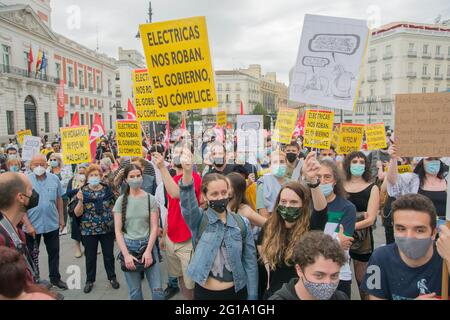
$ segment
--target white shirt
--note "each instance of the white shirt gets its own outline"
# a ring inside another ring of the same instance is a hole
[[[165,206],[164,188],[164,184],[160,183],[157,187],[155,193],[155,199],[158,206],[160,210],[160,216],[163,228],[165,226],[167,219],[168,214],[168,210]]]

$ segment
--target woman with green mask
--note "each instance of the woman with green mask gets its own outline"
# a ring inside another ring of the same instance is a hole
[[[258,250],[267,272],[267,282],[264,288],[265,289],[264,298],[268,298],[275,292],[281,288],[283,284],[289,282],[292,278],[296,277],[296,272],[293,260],[294,247],[303,234],[311,230],[324,230],[327,219],[327,204],[324,196],[318,187],[317,178],[318,170],[320,166],[313,158],[313,153],[307,157],[303,171],[307,177],[303,180],[308,183],[309,188],[303,184],[296,182],[290,182],[284,185],[277,196],[273,213],[269,218],[261,231],[258,243]],[[265,274],[260,274],[260,280],[264,278]]]
[[[372,231],[372,227],[375,223],[379,209],[380,199],[379,189],[375,184],[371,182],[370,169],[370,163],[366,155],[361,152],[352,152],[346,156],[343,166],[346,177],[344,187],[349,196],[348,200],[353,203],[356,208],[356,222],[354,236],[353,234],[354,241],[350,250],[350,256],[353,260],[355,275],[358,285],[358,289],[363,280],[367,268],[367,264],[374,250],[374,243]],[[365,294],[360,290],[361,299],[365,300]]]

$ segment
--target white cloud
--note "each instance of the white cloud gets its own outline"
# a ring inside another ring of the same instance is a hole
[[[445,18],[450,18],[450,5],[448,0],[433,0],[433,4],[419,0],[375,1],[363,0],[359,1],[345,0],[331,2],[323,0],[279,0],[270,2],[254,0],[228,0],[224,1],[212,0],[152,0],[154,22],[193,16],[205,15],[207,19],[210,43],[215,69],[232,69],[245,67],[253,62],[261,64],[264,72],[276,71],[280,80],[287,82],[289,69],[294,64],[300,38],[302,22],[306,13],[364,19],[368,18],[367,8],[372,5],[380,7],[380,22],[384,24],[394,21],[405,21],[431,23],[439,13]],[[135,38],[140,23],[144,23],[147,18],[148,1],[138,0],[119,1],[99,0],[95,1],[85,0],[58,0],[52,2],[53,11],[52,22],[54,30],[95,50],[97,39],[96,26],[98,30],[100,51],[117,58],[117,50],[119,46],[130,49],[142,50],[141,40]],[[80,6],[81,12],[81,24],[79,30],[68,30],[67,25],[68,15],[65,10],[72,5]]]

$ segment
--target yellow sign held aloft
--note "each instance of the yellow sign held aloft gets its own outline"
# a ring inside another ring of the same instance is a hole
[[[341,124],[340,129],[338,142],[337,153],[340,154],[348,154],[355,151],[360,151],[363,137],[364,129],[365,125],[361,124],[349,124],[343,123],[345,124]]]
[[[123,156],[131,156],[142,157],[142,143],[141,130],[139,121],[130,121],[124,120],[122,121],[116,121],[116,137],[118,149],[118,155],[122,157]]]
[[[306,110],[305,120],[304,143],[305,147],[317,148],[322,149],[329,149],[331,144],[333,124],[334,118],[334,112],[330,111],[312,110]]]
[[[272,140],[284,144],[288,144],[291,142],[292,136],[297,120],[298,115],[298,111],[294,109],[284,108],[280,108],[278,113],[275,130],[273,135]]]
[[[23,144],[23,140],[24,136],[33,136],[32,131],[29,129],[25,130],[22,130],[17,132],[17,136],[19,144],[21,145]]]
[[[156,108],[164,113],[213,107],[217,107],[217,100],[214,81],[214,73],[211,62],[206,21],[205,17],[195,17],[191,18],[140,25],[140,33],[142,40],[155,101]]]
[[[217,113],[217,121],[216,119],[217,126],[221,127],[225,127],[227,124],[227,115],[225,111],[221,111]]]
[[[91,162],[91,154],[89,140],[89,133],[88,126],[80,126],[78,127],[60,128],[61,140],[61,146],[63,157],[63,162],[65,165],[72,164],[88,163]]]
[[[156,107],[153,95],[151,82],[150,77],[146,69],[136,69],[132,71],[133,83],[134,103],[136,110],[136,116],[138,121],[167,121],[167,114]]]
[[[367,145],[367,150],[371,151],[374,150],[383,149],[387,147],[385,128],[384,123],[378,123],[374,124],[370,124],[366,125],[366,130],[365,128]]]

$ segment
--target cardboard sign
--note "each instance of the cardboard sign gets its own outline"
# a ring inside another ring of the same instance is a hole
[[[216,119],[217,126],[221,127],[225,127],[227,124],[227,115],[225,111],[221,111],[217,113],[217,121]]]
[[[278,114],[275,128],[274,133],[272,137],[272,141],[276,141],[283,144],[289,144],[291,141],[292,134],[295,128],[296,122],[297,122],[298,112],[297,110],[286,108],[280,108]]]
[[[142,157],[142,145],[141,130],[139,121],[127,121],[116,121],[116,137],[118,149],[118,155],[122,157],[125,156],[131,156]]]
[[[307,110],[305,120],[304,145],[306,147],[316,148],[321,149],[329,149],[331,144],[333,124],[334,118],[334,112],[330,111],[325,111]]]
[[[409,173],[413,172],[412,166],[410,165],[401,165],[399,166],[398,167],[398,173],[401,174],[405,173]],[[383,171],[388,172],[389,168],[388,164]]]
[[[387,147],[385,127],[384,123],[377,123],[375,124],[370,124],[366,125],[365,132],[366,136],[367,148],[368,151],[383,149]]]
[[[364,129],[365,125],[361,124],[350,124],[342,123],[340,128],[337,151],[338,154],[348,154],[355,151],[360,151],[363,137]]]
[[[217,107],[217,100],[214,81],[214,72],[212,67],[208,40],[208,36],[205,17],[196,17],[192,18],[140,25],[140,33],[142,40],[155,101],[157,109],[166,113],[171,112],[204,108]]]
[[[70,164],[74,164],[87,163],[91,162],[91,156],[89,140],[89,133],[88,126],[81,126],[79,127],[60,128],[61,140],[61,148],[63,152],[63,162],[65,165]]]
[[[249,153],[250,152],[257,152],[264,149],[263,115],[237,115],[237,128],[236,132],[237,142],[237,152]]]
[[[22,159],[26,161],[27,161],[31,160],[34,155],[39,155],[40,153],[40,147],[41,139],[40,137],[36,137],[29,135],[27,135],[23,137],[22,151]]]
[[[17,132],[17,136],[19,144],[22,145],[23,145],[24,136],[32,136],[32,131],[29,129],[25,130],[22,130]]]
[[[359,83],[359,76],[368,40],[369,30],[366,21],[361,20],[321,16],[309,14],[305,16],[297,59],[292,78],[289,96],[290,100],[308,104],[323,106],[338,109],[353,110],[356,102]]]
[[[402,94],[396,95],[395,116],[395,142],[397,149],[397,155],[401,157],[446,157],[450,156],[450,91],[443,93],[415,94]]]
[[[148,75],[147,69],[137,69],[132,71],[133,83],[134,100],[134,104],[136,109],[136,116],[138,121],[167,121],[167,114],[159,108],[160,109],[156,108],[155,101],[153,96],[152,87],[149,74]]]

